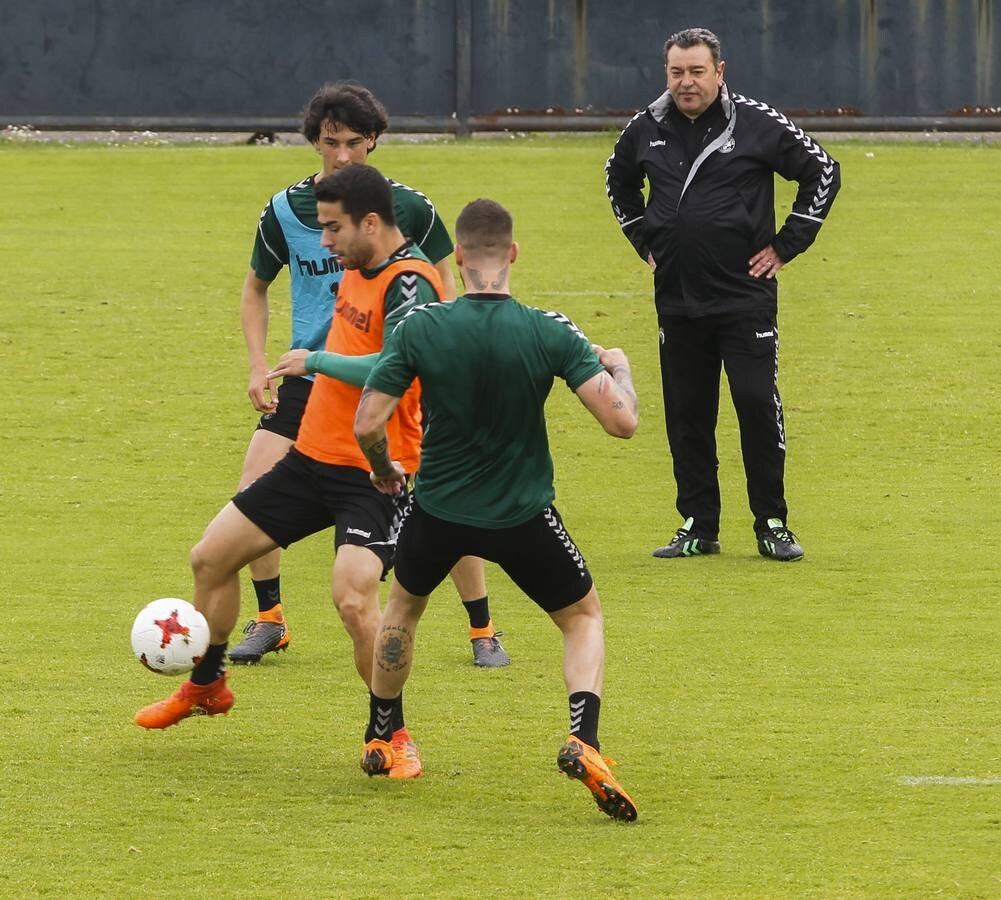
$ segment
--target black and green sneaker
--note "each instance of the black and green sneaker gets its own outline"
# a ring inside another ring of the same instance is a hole
[[[692,535],[691,530],[695,520],[689,516],[668,544],[654,550],[652,556],[659,558],[672,558],[687,557],[720,553],[720,545],[718,541]]]
[[[793,533],[787,528],[782,520],[777,518],[772,518],[767,521],[767,528],[757,533],[759,553],[763,556],[782,561],[795,561],[803,558],[805,552]]]

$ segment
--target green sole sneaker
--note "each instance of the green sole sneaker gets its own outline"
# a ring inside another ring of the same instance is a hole
[[[773,518],[768,520],[767,528],[757,534],[758,550],[762,556],[780,561],[786,561],[790,562],[802,559],[806,553],[803,548],[798,542],[794,534],[787,528],[781,519]]]

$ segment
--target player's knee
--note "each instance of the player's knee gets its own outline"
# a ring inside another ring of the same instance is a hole
[[[379,616],[378,593],[349,586],[334,591],[333,598],[334,605],[342,621],[349,633],[353,635],[369,627],[373,621],[377,621]]]
[[[217,541],[208,540],[206,535],[192,549],[190,553],[190,564],[196,582],[203,584],[215,583],[233,575],[237,570],[222,553],[223,549]]]
[[[204,538],[191,549],[190,556],[190,562],[191,568],[196,580],[206,577],[215,567],[215,561],[211,552]]]

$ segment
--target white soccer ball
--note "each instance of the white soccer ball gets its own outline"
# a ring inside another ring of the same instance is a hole
[[[190,671],[204,655],[209,645],[210,633],[206,619],[193,605],[184,600],[175,598],[161,598],[150,603],[139,612],[132,627],[131,640],[133,651],[141,663],[153,672],[168,675],[174,675]]]

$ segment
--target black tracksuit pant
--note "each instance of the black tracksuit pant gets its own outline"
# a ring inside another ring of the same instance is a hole
[[[694,517],[693,534],[715,540],[718,536],[721,505],[715,432],[718,416],[721,366],[726,372],[739,426],[749,502],[756,532],[765,527],[769,518],[787,519],[784,491],[785,436],[782,407],[777,385],[778,359],[778,332],[775,314],[765,311],[690,317],[659,314],[661,374],[667,432],[677,489],[677,509],[683,518]]]

